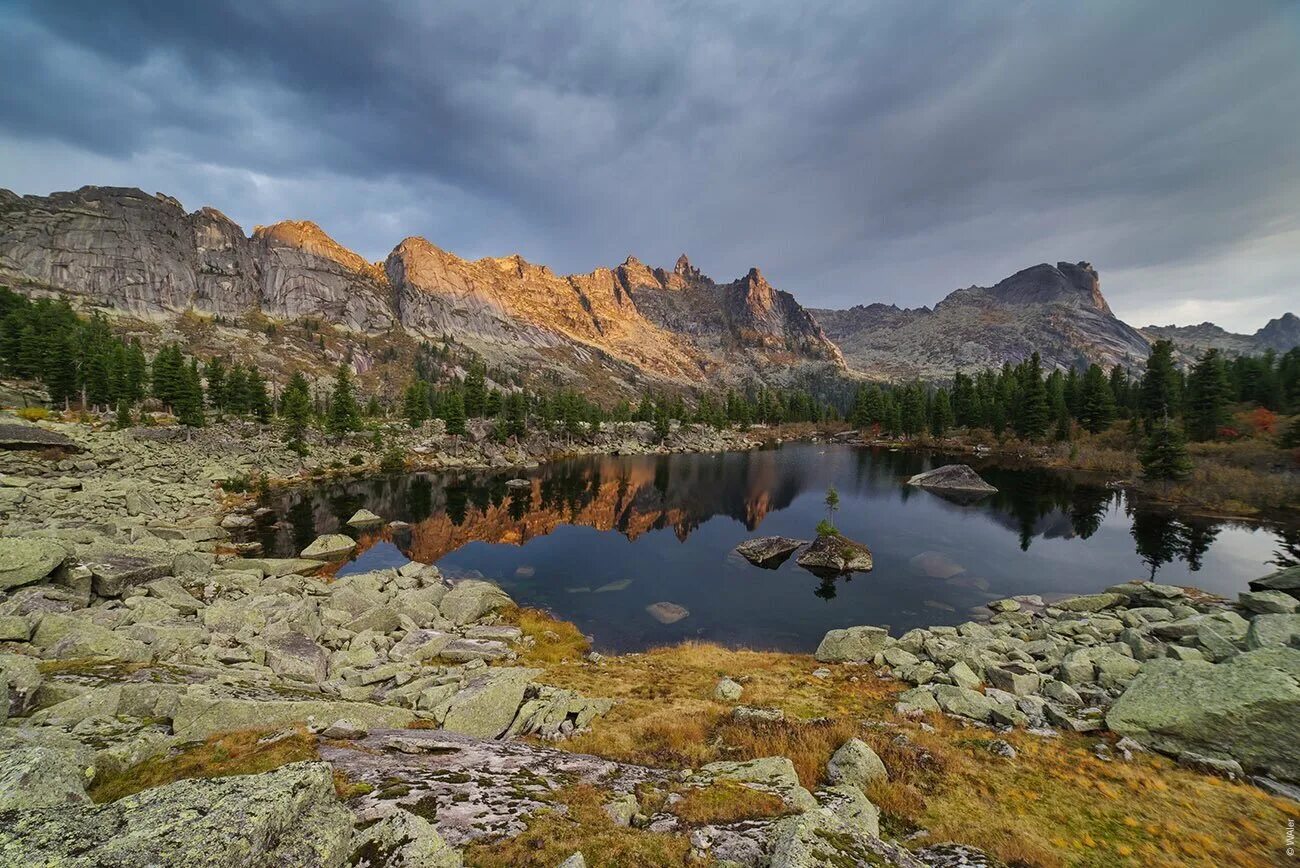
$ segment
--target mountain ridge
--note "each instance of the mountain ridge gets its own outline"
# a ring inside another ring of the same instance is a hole
[[[165,319],[191,311],[233,319],[253,311],[279,321],[316,320],[365,339],[398,330],[430,342],[451,336],[495,365],[533,372],[554,372],[571,381],[598,377],[627,392],[638,378],[664,384],[794,386],[831,377],[883,379],[945,379],[956,370],[1015,363],[1037,350],[1048,367],[1121,364],[1140,368],[1152,341],[1169,336],[1187,358],[1212,345],[1230,352],[1283,351],[1300,344],[1300,319],[1288,312],[1247,337],[1209,325],[1136,329],[1115,316],[1101,290],[1100,276],[1088,261],[1031,265],[988,287],[960,287],[929,307],[907,308],[875,302],[839,310],[803,307],[792,293],[773,287],[757,266],[730,282],[718,282],[680,255],[671,269],[647,265],[633,255],[614,266],[566,276],[517,255],[466,260],[417,235],[401,239],[383,260],[372,262],[341,244],[313,221],[288,219],[255,227],[249,234],[222,212],[208,205],[190,213],[172,196],[132,188],[87,186],[74,191],[27,197],[0,189],[0,280],[37,295],[71,294],[114,313],[142,319]]]

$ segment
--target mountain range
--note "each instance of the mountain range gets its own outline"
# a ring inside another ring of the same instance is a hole
[[[1188,329],[1135,329],[1115,317],[1101,294],[1098,274],[1087,262],[1032,266],[988,288],[974,286],[954,292],[930,309],[871,304],[843,310],[809,309],[768,282],[756,267],[731,282],[716,282],[681,256],[671,270],[647,266],[635,258],[584,274],[561,275],[517,255],[467,261],[417,236],[401,240],[383,262],[371,262],[342,246],[311,221],[287,221],[255,228],[251,235],[213,207],[189,212],[174,198],[131,188],[85,187],[75,191],[28,197],[0,189],[0,281],[32,295],[64,295],[120,318],[162,322],[192,311],[235,322],[250,316],[281,322],[314,321],[366,343],[394,333],[432,342],[450,336],[497,366],[532,373],[553,372],[568,380],[603,379],[626,391],[641,381],[689,386],[761,383],[790,386],[825,377],[944,378],[956,370],[1015,362],[1037,349],[1047,365],[1068,366],[1094,361],[1140,365],[1153,338],[1168,336],[1184,347],[1219,345],[1236,353],[1300,345],[1300,320],[1289,314],[1251,336],[1232,335],[1208,324]]]

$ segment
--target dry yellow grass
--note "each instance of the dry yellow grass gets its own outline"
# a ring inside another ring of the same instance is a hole
[[[185,779],[213,778],[270,771],[289,763],[317,758],[316,739],[304,729],[297,729],[287,734],[274,734],[264,730],[241,730],[213,736],[202,742],[188,747],[176,754],[152,758],[118,774],[95,780],[89,795],[97,803],[109,802],[143,790]]]
[[[685,788],[681,793],[682,799],[666,809],[688,826],[731,823],[743,820],[780,816],[789,812],[782,799],[773,793],[758,790],[730,781],[717,781],[705,787]]]
[[[608,659],[600,665],[568,662],[546,666],[545,682],[619,700],[614,709],[588,732],[560,745],[566,749],[662,767],[695,767],[711,761],[783,754],[794,760],[804,786],[815,787],[823,777],[827,758],[847,738],[855,735],[869,742],[891,770],[889,782],[875,785],[869,795],[882,810],[884,827],[895,834],[925,827],[931,840],[954,840],[983,848],[1012,864],[1043,866],[1263,866],[1277,863],[1279,839],[1288,819],[1300,818],[1298,807],[1253,787],[1195,773],[1156,755],[1139,755],[1131,762],[1097,760],[1091,749],[1103,736],[1064,735],[1050,740],[1019,731],[1004,736],[1020,754],[1012,761],[989,752],[990,733],[939,715],[928,718],[929,733],[916,722],[896,719],[891,710],[898,683],[875,679],[868,668],[835,666],[831,677],[821,681],[810,674],[819,664],[806,655],[727,649],[695,642]],[[730,705],[712,700],[712,688],[723,674],[738,679],[745,687],[742,703],[782,707],[788,720],[779,724],[736,723],[730,719]]]
[[[629,866],[662,867],[686,865],[689,843],[684,835],[656,833],[618,825],[601,809],[609,794],[589,785],[574,785],[551,794],[554,809],[538,811],[528,819],[525,830],[514,837],[481,841],[465,848],[465,863],[480,868],[552,868],[576,851],[582,850],[587,864],[593,868],[625,868]]]

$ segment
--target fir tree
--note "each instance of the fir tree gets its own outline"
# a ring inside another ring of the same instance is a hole
[[[527,434],[527,400],[524,392],[515,392],[506,397],[504,407],[504,429],[507,437],[512,437],[519,441]]]
[[[1095,363],[1090,365],[1083,379],[1082,388],[1081,411],[1079,415],[1080,422],[1090,433],[1098,433],[1106,429],[1113,422],[1115,415],[1115,405],[1110,383],[1101,367]]]
[[[266,383],[260,371],[255,365],[248,369],[247,380],[248,409],[259,422],[264,423],[269,421],[272,408],[271,402]]]
[[[655,405],[653,424],[655,437],[658,441],[663,442],[668,436],[670,432],[671,418],[667,406],[664,402],[660,402]]]
[[[480,363],[475,363],[469,370],[465,379],[463,400],[465,414],[471,418],[479,418],[484,415],[486,407],[487,393],[485,381],[485,371]]]
[[[1179,377],[1173,360],[1173,343],[1167,340],[1157,340],[1152,346],[1140,388],[1139,411],[1149,431],[1157,421],[1176,414],[1178,410]]]
[[[1166,416],[1159,422],[1155,423],[1140,455],[1144,478],[1159,481],[1178,481],[1186,478],[1190,475],[1193,465],[1181,436]]]
[[[115,423],[115,427],[119,429],[125,429],[132,427],[133,421],[129,406],[124,399],[119,399],[117,403]]]
[[[307,455],[306,435],[311,419],[312,413],[308,382],[301,372],[294,372],[282,396],[280,410],[283,427],[283,434],[287,447],[300,455]]]
[[[1222,356],[1218,350],[1212,348],[1207,350],[1195,364],[1188,379],[1185,407],[1185,424],[1188,434],[1193,440],[1202,441],[1213,439],[1229,420],[1228,408],[1232,386]]]
[[[180,390],[174,403],[174,408],[178,421],[183,425],[189,427],[203,427],[205,423],[203,389],[196,364],[181,365],[181,377]]]
[[[443,403],[442,412],[442,418],[445,423],[447,434],[458,438],[466,434],[466,428],[467,416],[462,396],[459,391],[453,391]]]
[[[356,402],[349,367],[341,362],[337,369],[334,383],[330,396],[330,401],[325,426],[327,432],[333,436],[338,437],[361,429],[361,414]]]
[[[412,429],[418,428],[429,418],[430,410],[428,396],[428,385],[423,379],[416,379],[409,384],[403,394],[403,414]]]
[[[941,388],[935,392],[931,413],[931,433],[937,437],[943,437],[952,426],[954,422],[954,416],[948,392]]]
[[[1039,439],[1046,433],[1051,417],[1051,413],[1046,388],[1043,381],[1039,354],[1035,352],[1023,366],[1019,376],[1019,398],[1013,422],[1017,434],[1023,439]]]

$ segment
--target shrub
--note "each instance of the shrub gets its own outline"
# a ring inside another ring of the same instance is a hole
[[[16,415],[20,418],[30,422],[42,421],[51,417],[51,413],[46,407],[32,406],[24,407],[16,411]]]
[[[822,519],[816,526],[816,532],[818,536],[838,536],[839,532],[837,528],[826,519]]]
[[[348,464],[354,467],[361,467],[365,462],[364,457],[359,453],[353,453],[348,460]]]

